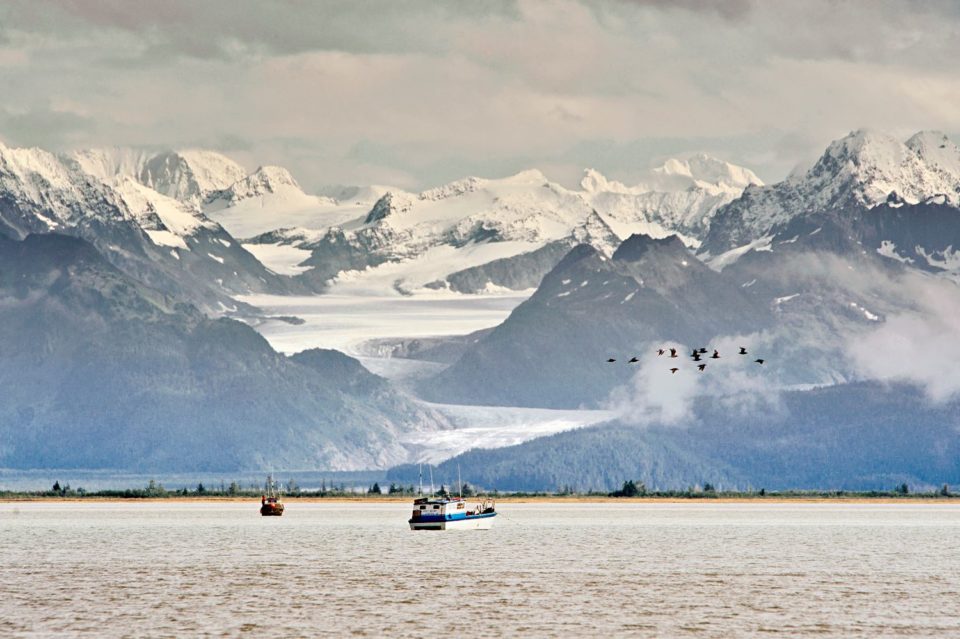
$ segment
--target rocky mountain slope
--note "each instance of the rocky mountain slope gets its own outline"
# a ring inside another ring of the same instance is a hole
[[[420,388],[427,398],[458,403],[498,404],[569,408],[596,404],[630,377],[625,362],[633,355],[652,356],[656,345],[683,345],[685,356],[688,347],[707,345],[717,335],[750,333],[771,325],[772,312],[739,284],[711,270],[693,256],[676,235],[659,240],[637,234],[621,244],[610,259],[589,245],[576,246],[543,280],[536,292],[515,310],[506,321],[477,342],[456,363]],[[619,366],[612,366],[605,360],[610,357],[622,360]]]
[[[960,150],[944,133],[921,131],[904,142],[885,134],[860,130],[832,143],[811,169],[769,186],[748,187],[741,197],[718,210],[700,249],[702,256],[721,260],[732,251],[742,252],[752,244],[759,249],[773,241],[790,239],[786,228],[794,219],[815,216],[832,219],[835,225],[842,226],[868,249],[933,270],[953,270],[957,264],[955,247],[960,247],[960,216],[950,212],[960,212]]]
[[[79,239],[48,232],[18,241],[0,238],[0,383],[5,388],[0,417],[0,465],[9,468],[92,468],[166,472],[285,468],[355,469],[381,467],[407,459],[399,437],[412,429],[440,428],[446,423],[442,417],[392,389],[386,381],[367,372],[356,361],[334,352],[310,351],[288,358],[276,352],[252,328],[230,319],[208,319],[194,306],[145,286],[107,262],[91,244]]]

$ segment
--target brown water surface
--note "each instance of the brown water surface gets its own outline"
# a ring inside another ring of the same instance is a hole
[[[260,518],[257,504],[166,502],[142,503],[0,503],[0,636],[278,636],[455,636],[459,637],[586,636],[726,637],[779,634],[785,636],[960,636],[960,504],[861,504],[641,503],[503,504],[493,531],[409,532],[409,505],[394,503],[290,503],[282,518]]]

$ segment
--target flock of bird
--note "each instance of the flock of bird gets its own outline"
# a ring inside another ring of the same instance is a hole
[[[714,349],[712,355],[707,355],[709,349],[701,347],[693,349],[689,357],[694,362],[698,362],[697,369],[700,372],[704,372],[708,364],[702,360],[706,359],[712,359],[716,360],[722,358],[718,350]],[[676,359],[680,357],[676,348],[658,348],[656,352],[658,357],[663,356],[669,353],[668,358]],[[738,355],[748,355],[747,348],[740,345]],[[640,361],[636,356],[630,358],[627,363],[634,364]],[[763,365],[765,360],[761,358],[757,358],[753,362],[759,365]],[[675,374],[681,369],[678,367],[673,367],[669,369],[671,374]],[[614,358],[608,358],[606,362],[611,363],[618,361]]]

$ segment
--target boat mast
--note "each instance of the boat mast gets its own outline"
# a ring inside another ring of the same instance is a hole
[[[459,463],[457,464],[458,476],[459,497],[462,501],[462,486],[463,488],[460,471],[460,467]]]
[[[432,463],[429,467],[430,479],[430,488],[431,496],[433,496],[434,492],[433,474],[432,469]]]
[[[422,487],[422,482],[423,478],[422,473],[422,463],[420,463],[419,465],[418,463],[419,475],[419,482],[418,495],[422,497],[423,492]]]

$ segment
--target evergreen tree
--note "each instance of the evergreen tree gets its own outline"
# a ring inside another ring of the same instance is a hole
[[[201,481],[197,486],[196,491],[198,495],[201,495],[207,493],[206,489],[202,483]]]
[[[382,494],[379,484],[376,481],[370,488],[368,491],[368,494]]]
[[[54,486],[53,484],[52,491],[55,493],[62,494],[62,490],[58,480],[56,480]]]
[[[949,488],[948,484],[945,483],[940,490],[940,495],[943,496],[948,496],[950,495]]]
[[[619,497],[635,497],[646,493],[646,488],[642,481],[639,485],[632,480],[626,480],[623,484],[620,490],[609,493],[610,496]]]

